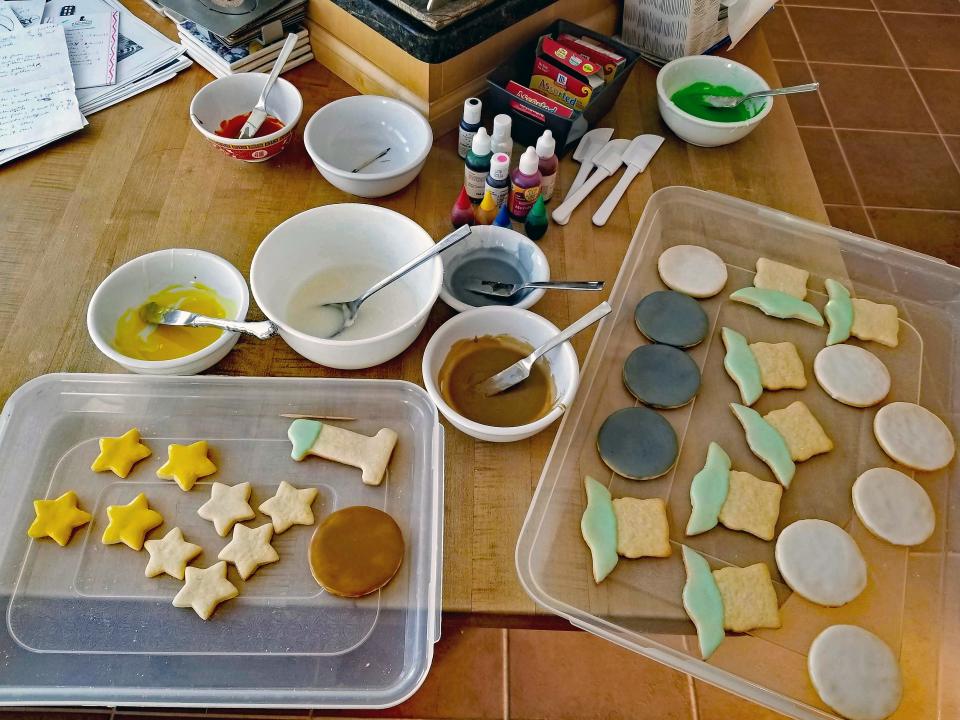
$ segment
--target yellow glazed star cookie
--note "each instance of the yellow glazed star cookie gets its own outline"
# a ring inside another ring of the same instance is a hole
[[[201,546],[186,541],[179,527],[171,529],[162,539],[148,540],[143,544],[150,557],[145,572],[146,577],[154,577],[164,573],[182,581],[187,563],[199,555],[202,550]]]
[[[176,607],[184,608],[190,607],[204,620],[208,620],[219,604],[238,595],[238,590],[226,577],[227,567],[226,562],[221,561],[205,569],[193,567],[187,567],[185,571],[185,583],[171,603]]]
[[[206,441],[199,441],[189,445],[172,444],[168,445],[168,461],[155,472],[159,479],[175,480],[182,490],[189,491],[198,479],[213,474],[218,469],[208,457],[208,446]]]
[[[78,498],[75,492],[69,491],[54,500],[34,500],[35,519],[27,531],[29,537],[34,538],[50,537],[61,546],[65,546],[71,538],[74,530],[90,521],[92,515],[78,508]]]
[[[897,308],[893,305],[876,303],[871,301],[853,297],[853,320],[850,332],[853,336],[866,341],[874,341],[890,347],[896,347],[898,343],[898,335],[899,325]]]
[[[804,461],[815,455],[828,452],[833,449],[833,444],[819,423],[804,403],[798,400],[785,408],[772,411],[762,417],[783,437],[791,454],[792,459],[796,462]]]
[[[106,437],[99,440],[100,453],[91,465],[91,469],[96,472],[112,471],[121,478],[126,478],[135,463],[151,455],[151,449],[141,442],[139,430],[136,428],[132,428],[119,437]]]
[[[149,508],[148,501],[144,493],[140,493],[129,503],[125,505],[113,505],[107,507],[107,514],[110,521],[102,536],[102,543],[108,545],[122,543],[134,550],[138,551],[142,549],[145,537],[148,532],[162,524],[163,518],[161,514]]]
[[[307,525],[312,525],[314,521],[311,505],[318,493],[317,488],[298,489],[282,480],[275,495],[261,504],[258,509],[263,513],[271,517],[275,534],[281,534],[294,524]]]
[[[781,624],[776,593],[766,563],[758,563],[745,568],[727,567],[712,572],[723,601],[724,628],[736,632],[745,632],[758,628],[779,628]]]
[[[782,389],[804,389],[807,384],[803,364],[794,344],[789,342],[773,343],[758,342],[748,345],[756,360],[760,370],[761,384],[765,389],[774,391]]]
[[[784,292],[803,301],[807,293],[806,285],[809,277],[809,272],[789,265],[764,258],[758,258],[756,265],[756,274],[754,280],[754,287]]]
[[[728,493],[717,518],[728,529],[747,532],[768,541],[773,539],[783,491],[781,484],[764,481],[746,472],[731,470],[728,475]]]
[[[665,504],[661,498],[647,499],[626,498],[617,498],[612,502],[617,521],[617,553],[627,558],[652,557],[668,557],[672,553],[669,541],[669,530]]]

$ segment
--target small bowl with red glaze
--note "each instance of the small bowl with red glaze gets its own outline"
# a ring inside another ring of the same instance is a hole
[[[268,118],[255,138],[241,140],[236,137],[244,120],[240,117],[250,112],[256,103],[268,76],[264,73],[251,72],[227,76],[213,81],[197,92],[190,105],[190,117],[194,126],[204,137],[228,156],[247,162],[262,162],[279,154],[294,138],[293,130],[299,120],[303,107],[301,95],[294,85],[281,77],[276,82],[267,99]],[[278,121],[283,125],[275,130]]]

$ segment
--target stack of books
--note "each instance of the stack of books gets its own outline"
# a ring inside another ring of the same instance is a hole
[[[265,46],[258,38],[231,46],[226,44],[217,36],[207,29],[188,20],[178,24],[178,31],[181,42],[187,53],[193,60],[217,77],[244,72],[269,72],[286,38]],[[282,70],[284,72],[307,62],[313,58],[307,29],[301,25],[289,30],[297,34],[298,40],[293,52]]]

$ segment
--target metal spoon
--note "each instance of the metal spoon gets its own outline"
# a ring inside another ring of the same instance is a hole
[[[266,99],[282,71],[298,40],[298,36],[294,33],[289,33],[273,66],[256,104],[241,129],[238,139],[248,139],[253,137],[267,117],[266,106]]]
[[[738,106],[748,100],[764,97],[790,94],[815,91],[819,89],[820,82],[812,83],[754,92],[741,96],[731,96],[703,95],[702,99],[705,105],[717,108],[733,108]]]
[[[590,291],[598,291],[603,289],[605,281],[538,281],[522,283],[512,283],[472,278],[463,286],[469,291],[479,294],[502,299],[508,299],[526,289],[556,289]]]
[[[485,396],[490,397],[504,391],[528,378],[535,362],[545,354],[610,313],[612,309],[608,302],[603,302],[535,350],[529,355],[500,372],[475,386],[477,391]]]
[[[236,332],[250,335],[262,339],[267,339],[278,332],[278,328],[271,321],[249,322],[223,319],[206,316],[191,312],[163,306],[157,303],[152,302],[146,304],[140,308],[139,313],[141,319],[148,324],[161,325],[199,327],[215,327],[231,332]]]
[[[354,324],[360,305],[377,292],[422,264],[470,235],[471,231],[469,226],[464,225],[424,252],[413,259],[396,271],[374,285],[356,299],[344,302],[334,302],[321,304],[318,308],[328,308],[336,310],[341,314],[341,323],[334,333],[324,336],[328,339],[335,337],[343,331]]]

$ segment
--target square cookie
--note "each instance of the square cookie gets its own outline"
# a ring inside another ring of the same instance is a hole
[[[784,437],[792,458],[796,462],[804,461],[817,454],[828,452],[833,449],[833,444],[819,423],[804,403],[800,401],[795,401],[785,408],[769,412],[763,418]]]
[[[804,389],[807,384],[802,361],[794,344],[789,342],[774,343],[759,342],[748,345],[758,363],[763,387],[768,390],[793,389]]]
[[[724,628],[736,632],[745,632],[758,628],[779,628],[781,624],[776,593],[766,564],[761,562],[744,568],[726,567],[712,572],[720,592],[724,608]]]
[[[803,300],[808,292],[806,286],[809,276],[809,272],[789,265],[764,258],[758,258],[756,265],[756,274],[754,280],[754,287],[783,292]]]
[[[782,486],[778,483],[764,481],[746,472],[731,470],[729,474],[729,487],[727,496],[719,513],[719,521],[728,529],[748,532],[768,542],[773,539],[783,491]]]
[[[665,503],[661,498],[647,499],[625,498],[613,499],[613,506],[617,521],[617,553],[627,558],[654,557],[667,557],[671,555],[671,547],[669,543],[669,529]]]
[[[865,299],[853,298],[853,320],[851,330],[852,335],[862,340],[869,341],[874,341],[889,347],[896,347],[898,343],[898,334],[899,326],[897,309],[894,305],[876,303]]]

